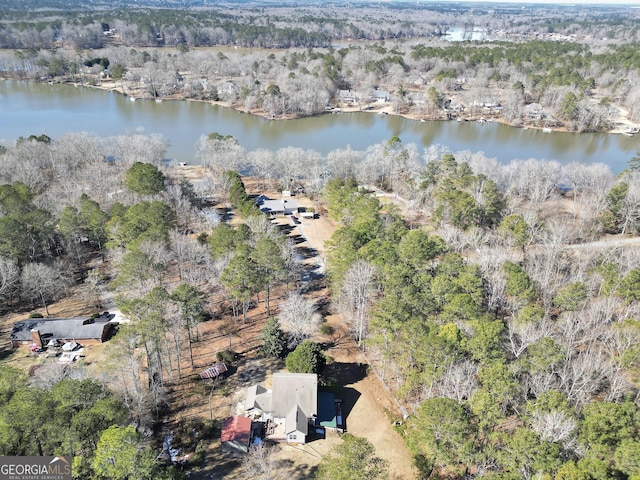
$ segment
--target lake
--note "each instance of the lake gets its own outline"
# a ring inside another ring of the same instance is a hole
[[[54,139],[70,132],[91,132],[105,138],[137,130],[146,134],[159,134],[169,139],[167,158],[192,163],[198,138],[213,132],[233,136],[249,151],[261,148],[274,150],[289,146],[312,149],[324,154],[332,150],[349,146],[356,150],[364,150],[371,145],[385,141],[394,136],[400,137],[403,143],[414,143],[422,147],[438,144],[447,146],[452,153],[465,150],[474,152],[481,151],[503,163],[516,159],[553,159],[565,163],[576,161],[587,163],[601,162],[608,164],[613,172],[621,172],[640,149],[640,134],[632,137],[610,134],[545,133],[539,130],[525,130],[489,122],[485,123],[445,121],[439,122],[420,122],[396,116],[367,113],[329,114],[293,120],[274,121],[202,102],[137,100],[132,102],[124,95],[86,87],[17,81],[0,81],[0,142],[8,146],[19,137],[45,133]]]

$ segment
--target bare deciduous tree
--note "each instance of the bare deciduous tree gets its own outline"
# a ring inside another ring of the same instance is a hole
[[[306,299],[299,293],[292,292],[288,294],[286,300],[281,304],[280,311],[278,318],[282,328],[288,335],[288,344],[289,348],[293,349],[303,341],[315,334],[322,319],[317,310],[315,303]]]
[[[24,295],[31,299],[40,301],[47,315],[49,315],[48,306],[50,302],[59,298],[60,296],[70,284],[69,279],[63,270],[61,265],[51,266],[41,263],[31,263],[26,265],[23,269],[21,277],[22,291]]]
[[[85,298],[88,303],[90,302],[95,304],[97,309],[101,308],[100,294],[100,290],[103,283],[103,278],[98,269],[92,269],[87,272],[87,276],[83,284],[84,288],[84,292]]]
[[[14,260],[0,256],[0,298],[6,299],[16,292],[20,281],[20,271],[18,265]]]
[[[106,360],[104,364],[104,372],[116,380],[112,384],[120,393],[124,403],[131,414],[133,423],[139,427],[148,427],[152,422],[150,415],[152,404],[150,392],[146,385],[150,384],[150,380],[145,376],[143,367],[140,335],[135,331],[135,327],[131,325],[125,325],[120,328],[117,336],[108,344]]]
[[[170,244],[170,248],[178,268],[179,280],[194,284],[198,284],[206,280],[208,276],[208,264],[210,260],[210,255],[206,244],[202,244],[196,239],[182,234],[176,230],[169,231]]]
[[[54,385],[65,379],[79,380],[84,378],[87,373],[85,369],[67,364],[62,364],[55,362],[52,362],[39,365],[39,367],[29,379],[30,385],[46,390],[50,390]]]
[[[582,406],[591,401],[592,397],[597,391],[601,390],[607,378],[608,371],[605,358],[598,352],[586,350],[576,354],[568,361],[564,365],[558,372],[561,391],[564,392],[568,400],[578,406]]]
[[[566,443],[571,441],[577,426],[577,421],[562,411],[553,410],[548,412],[538,412],[534,413],[531,423],[532,429],[539,435],[541,440],[557,443]]]
[[[181,368],[183,353],[185,347],[185,343],[188,342],[188,338],[187,331],[188,327],[187,318],[180,314],[177,304],[172,303],[168,303],[165,307],[165,314],[172,345],[175,355],[178,378],[181,378],[182,369]]]
[[[282,254],[284,261],[285,274],[287,279],[287,287],[289,286],[289,282],[298,283],[302,272],[303,267],[300,261],[298,261],[295,242],[292,238],[288,237],[282,247]]]
[[[369,262],[362,260],[358,260],[351,265],[344,279],[341,291],[341,300],[340,304],[345,314],[349,315],[354,337],[361,347],[362,343],[367,333],[369,316],[368,311],[376,289],[375,276],[376,272],[374,266]]]
[[[511,318],[507,323],[507,334],[506,347],[515,358],[519,358],[527,349],[531,345],[537,342],[543,338],[551,336],[552,326],[549,321],[533,322],[522,322]]]
[[[259,444],[251,447],[248,453],[243,459],[242,468],[246,478],[261,480],[274,480],[282,475],[282,465],[281,461],[277,460],[274,455],[276,446],[269,447],[262,443]]]
[[[435,391],[439,396],[451,398],[461,403],[469,399],[479,386],[477,375],[478,369],[478,365],[469,360],[462,360],[462,361],[450,364],[438,382]]]
[[[201,136],[198,142],[196,156],[200,163],[213,169],[216,174],[220,174],[226,170],[240,170],[244,167],[246,155],[245,150],[234,139],[224,139],[210,138],[206,136]]]
[[[145,135],[138,133],[132,133],[128,135],[117,136],[111,140],[111,145],[115,152],[116,161],[122,162],[127,168],[136,162],[149,163],[159,166],[165,155],[168,140],[160,135],[155,134],[151,135]]]

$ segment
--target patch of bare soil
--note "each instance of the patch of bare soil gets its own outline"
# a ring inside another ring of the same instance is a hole
[[[171,174],[176,177],[185,179],[191,182],[196,182],[201,181],[206,178],[213,178],[212,172],[206,167],[202,165],[189,165],[185,164],[171,168]]]

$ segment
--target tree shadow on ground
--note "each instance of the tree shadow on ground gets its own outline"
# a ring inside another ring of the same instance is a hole
[[[338,386],[331,386],[329,387],[321,387],[321,391],[325,391],[333,393],[336,401],[340,403],[340,413],[341,418],[338,422],[338,427],[342,429],[343,431],[348,432],[348,417],[361,395],[359,391],[352,387]]]
[[[316,307],[321,315],[326,316],[330,314],[331,303],[327,297],[323,296],[318,298],[317,299],[315,303]],[[319,286],[318,290],[324,288],[324,285]]]
[[[236,366],[236,371],[233,376],[228,378],[227,380],[232,388],[245,388],[265,381],[267,376],[270,371],[275,371],[282,368],[283,360],[276,358],[244,358],[239,361]]]
[[[242,463],[242,457],[231,454],[228,454],[222,451],[219,445],[212,449],[211,453],[205,457],[205,468],[199,471],[192,471],[189,478],[196,480],[213,479],[218,479],[226,478],[231,474],[239,469]]]
[[[294,245],[296,245],[296,250],[298,251],[307,247],[299,247],[298,245],[307,241],[306,240],[302,235],[296,234],[294,235],[289,235],[288,239],[289,238],[293,240]]]
[[[331,349],[338,350],[343,350],[348,351],[355,347],[350,333],[345,331],[341,329],[333,329],[333,331],[328,342],[324,342],[321,344],[322,348],[326,351]]]
[[[336,385],[343,386],[358,382],[367,376],[367,372],[366,368],[363,368],[363,364],[354,362],[332,362],[327,365],[322,373],[322,377],[327,380],[329,385]]]
[[[314,465],[302,464],[295,465],[291,460],[281,460],[279,463],[279,471],[283,472],[274,478],[281,478],[300,479],[304,479],[315,478],[318,467]],[[312,454],[310,451],[306,453]],[[318,456],[322,456],[319,453]]]
[[[365,378],[367,374],[368,365],[359,363],[332,362],[326,366],[323,372],[322,378],[325,384],[331,386],[342,387],[354,384]]]
[[[282,234],[285,236],[289,236],[292,231],[293,231],[294,227],[295,226],[284,224],[276,224],[276,225],[280,232]],[[301,238],[298,234],[297,236]],[[298,242],[296,243],[300,243],[302,242]]]
[[[341,399],[342,427],[347,432],[348,416],[361,395],[359,391],[349,386],[358,382],[367,376],[367,364],[334,362],[326,366],[322,377],[323,381],[327,386],[321,389],[335,394],[336,399]]]
[[[4,361],[9,359],[15,351],[13,348],[0,348],[0,362],[4,362]]]
[[[318,255],[318,253],[316,249],[310,247],[300,246],[296,246],[296,251],[297,255],[298,255],[304,259],[307,259],[312,258]],[[302,243],[303,242],[298,242],[294,238],[294,242],[298,243]]]

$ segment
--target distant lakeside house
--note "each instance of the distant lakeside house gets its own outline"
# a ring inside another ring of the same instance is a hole
[[[359,103],[358,102],[358,98],[355,92],[351,90],[339,90],[338,93],[338,101],[342,103],[353,104]]]
[[[31,318],[14,323],[10,338],[13,347],[35,344],[40,348],[46,347],[50,343],[60,343],[75,342],[85,344],[94,344],[106,342],[113,335],[115,323],[111,321],[114,317],[107,312],[99,317],[53,318]]]
[[[386,103],[390,101],[390,95],[387,91],[379,90],[374,90],[371,94],[371,100],[376,103]]]

